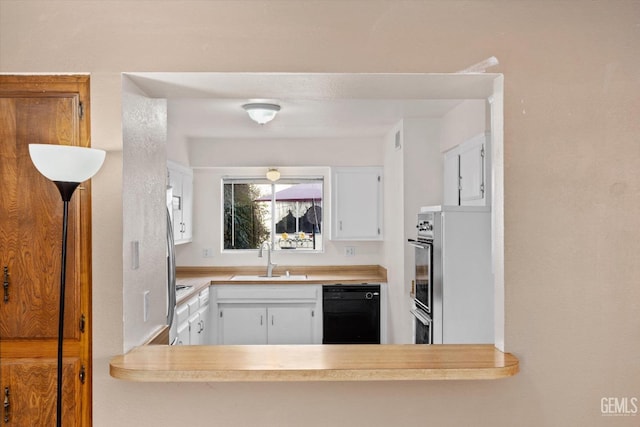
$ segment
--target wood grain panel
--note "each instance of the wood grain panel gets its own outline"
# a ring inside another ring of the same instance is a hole
[[[12,388],[12,397],[21,409],[19,419],[10,425],[27,426],[54,425],[48,414],[55,412],[56,349],[60,264],[62,202],[56,186],[36,172],[28,154],[28,143],[40,143],[90,146],[89,76],[21,76],[0,75],[0,172],[4,191],[0,193],[0,274],[2,265],[10,265],[10,301],[5,304],[0,297],[0,383]],[[70,205],[68,247],[64,356],[65,382],[64,389],[64,426],[91,426],[91,363],[91,212],[90,181],[86,181],[74,194]],[[79,385],[78,374],[80,365],[86,368],[85,384]],[[85,319],[84,333],[80,332],[79,323],[81,313]],[[80,119],[79,104],[84,104],[84,115]]]
[[[51,338],[57,336],[57,318],[59,298],[62,202],[56,187],[36,170],[31,161],[28,151],[28,143],[72,143],[76,141],[78,132],[70,128],[76,121],[70,118],[78,102],[77,95],[50,97],[4,98],[0,121],[10,130],[4,133],[0,151],[0,164],[3,171],[3,182],[11,189],[0,222],[0,233],[3,237],[0,266],[8,266],[11,280],[9,301],[0,307],[0,336],[7,338]],[[68,248],[67,276],[65,337],[78,339],[77,320],[79,316],[79,285],[80,281],[77,256],[79,204],[75,196],[70,205]]]
[[[515,375],[519,370],[519,361],[513,355],[501,352],[491,345],[268,345],[166,346],[141,346],[124,355],[113,358],[110,364],[110,372],[113,377],[126,380],[147,382],[280,381],[326,381],[421,380],[496,379]]]
[[[10,404],[8,425],[15,426],[50,426],[55,425],[56,413],[56,378],[57,374],[56,359],[16,359],[4,360],[0,369],[2,380],[0,390],[4,393],[5,387],[9,387],[10,394],[9,399]],[[80,386],[78,376],[81,364],[78,358],[64,358],[63,363],[63,426],[80,426],[81,413]]]

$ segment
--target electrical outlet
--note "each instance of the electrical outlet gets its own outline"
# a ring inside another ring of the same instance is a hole
[[[203,251],[203,257],[208,258],[214,257],[213,256],[213,252],[212,248],[204,248]]]
[[[345,247],[345,256],[355,256],[356,248],[352,246],[347,246],[349,247]]]
[[[150,308],[149,303],[149,299],[150,291],[146,290],[143,294],[143,316],[144,322],[147,322],[149,318],[149,310]]]

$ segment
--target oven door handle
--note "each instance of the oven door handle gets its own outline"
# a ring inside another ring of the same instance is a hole
[[[425,326],[430,326],[431,324],[431,319],[427,316],[423,314],[419,311],[415,309],[410,310],[410,311],[418,321],[419,321]]]
[[[412,239],[408,239],[408,243],[413,246],[421,249],[425,249],[431,246],[431,244],[429,243],[417,241]]]

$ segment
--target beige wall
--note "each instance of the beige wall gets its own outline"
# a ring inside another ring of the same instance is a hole
[[[636,1],[212,1],[0,1],[0,73],[91,72],[93,145],[110,150],[106,166],[94,180],[94,417],[96,426],[215,425],[228,426],[369,425],[376,426],[420,424],[419,415],[447,425],[538,426],[638,425],[640,417],[602,417],[599,400],[604,396],[640,397],[640,286],[640,227],[637,220],[640,209],[640,119],[640,57],[638,53],[640,2]],[[505,347],[520,358],[522,372],[512,379],[480,382],[245,384],[131,384],[109,378],[108,359],[122,349],[122,280],[121,203],[122,135],[120,111],[121,71],[453,72],[493,55],[501,61],[493,70],[505,74]]]

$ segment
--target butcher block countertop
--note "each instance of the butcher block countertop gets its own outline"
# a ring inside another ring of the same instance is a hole
[[[387,282],[387,274],[386,269],[378,265],[347,265],[343,266],[277,266],[272,274],[279,276],[285,276],[287,271],[292,275],[306,275],[307,279],[301,280],[276,279],[270,280],[231,280],[234,275],[264,275],[267,268],[263,266],[233,267],[177,267],[177,285],[194,286],[189,292],[181,295],[177,303],[182,303],[206,286],[223,284],[230,285],[252,285],[321,284],[325,285],[338,284],[360,284],[367,283],[378,284]]]
[[[110,365],[111,376],[118,379],[142,382],[257,382],[304,381],[439,380],[465,380],[498,379],[515,375],[519,370],[519,360],[508,353],[502,353],[491,345],[277,345],[161,346],[156,345],[139,347],[126,354],[112,358]]]

